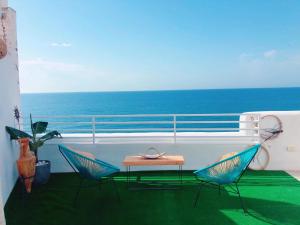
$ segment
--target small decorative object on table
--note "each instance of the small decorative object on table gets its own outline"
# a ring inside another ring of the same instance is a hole
[[[145,154],[140,154],[140,156],[146,159],[157,159],[163,156],[164,154],[165,156],[165,152],[160,153],[156,148],[152,147],[151,147],[148,149],[147,150]]]

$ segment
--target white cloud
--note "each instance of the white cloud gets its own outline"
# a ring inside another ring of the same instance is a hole
[[[67,42],[60,43],[54,42],[50,44],[52,45],[50,46],[55,47],[60,47],[67,48],[72,46],[72,44]]]
[[[251,59],[253,55],[248,53],[241,53],[239,56],[239,60],[242,61],[248,60]]]
[[[242,59],[246,58],[250,56],[250,54],[246,53],[241,53],[239,57],[241,59]]]
[[[278,56],[278,51],[274,49],[272,49],[264,52],[254,53],[250,53],[244,52],[240,54],[238,58],[240,62],[249,62],[254,63],[252,62],[258,63],[265,62],[269,61],[266,59],[269,59],[274,58],[277,54]]]
[[[67,63],[63,62],[51,61],[44,60],[40,58],[36,58],[38,59],[26,60],[20,61],[21,68],[22,67],[33,67],[38,68],[43,70],[47,70],[67,72],[75,72],[82,71],[86,68],[83,65],[79,64]]]
[[[159,68],[154,66],[150,63],[145,66],[136,65],[136,63],[120,63],[120,66],[115,66],[116,63],[111,63],[103,62],[96,65],[86,64],[78,64],[67,61],[49,60],[38,58],[28,60],[21,60],[20,71],[21,92],[51,92],[78,91],[141,90],[146,89],[151,90],[164,89],[213,88],[236,87],[257,87],[296,86],[300,85],[299,73],[300,69],[300,54],[292,54],[284,51],[280,51],[280,56],[270,60],[264,56],[264,51],[260,52],[246,52],[237,56],[233,64],[228,64],[220,66],[208,67],[199,67],[200,69],[191,68],[179,63],[173,66],[161,65]],[[168,82],[172,76],[172,83]]]
[[[259,52],[251,57],[240,57],[244,55],[243,54],[239,56],[239,62],[236,73],[239,75],[236,80],[241,84],[245,82],[252,87],[258,86],[263,87],[290,86],[299,86],[300,84],[299,76],[300,64],[300,54],[287,54],[281,53],[280,58],[279,57],[274,60],[269,60],[277,55],[278,51],[274,50],[270,50],[259,54]]]
[[[119,70],[116,75],[110,67],[104,67],[99,68],[88,65],[83,65],[72,63],[53,61],[49,61],[41,59],[32,59],[30,60],[20,60],[20,85],[22,93],[39,92],[45,92],[84,91],[111,90],[114,86],[119,85],[120,87],[124,86],[124,80],[122,80],[122,75]],[[132,81],[125,79],[129,82]]]
[[[271,58],[277,55],[277,50],[273,49],[271,50],[265,51],[263,54],[265,58]]]

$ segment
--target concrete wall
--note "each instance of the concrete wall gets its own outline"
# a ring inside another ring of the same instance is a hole
[[[16,160],[19,152],[16,144],[11,142],[5,130],[5,125],[14,126],[15,124],[13,110],[16,105],[20,108],[20,91],[19,84],[18,61],[16,30],[16,15],[15,11],[9,8],[1,6],[6,6],[7,1],[0,0],[0,7],[1,14],[4,13],[4,25],[6,29],[8,52],[7,56],[0,60],[0,97],[1,101],[0,110],[0,180],[1,186],[0,190],[2,190],[0,196],[5,204],[18,176],[16,168]],[[0,29],[0,36],[2,39],[3,33],[2,26]]]

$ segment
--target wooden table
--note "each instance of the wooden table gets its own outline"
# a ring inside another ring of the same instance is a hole
[[[131,167],[134,166],[164,166],[173,165],[177,166],[178,164],[180,184],[181,183],[182,185],[182,167],[184,163],[184,157],[181,155],[166,155],[156,159],[147,159],[141,156],[126,156],[124,160],[123,159],[123,164],[126,168],[127,174],[127,183],[129,187],[130,175]]]

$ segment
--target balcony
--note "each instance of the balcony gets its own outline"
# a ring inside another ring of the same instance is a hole
[[[149,115],[50,116],[36,116],[35,120],[45,120],[50,121],[50,128],[63,132],[63,138],[54,140],[43,146],[40,152],[40,158],[51,160],[53,173],[48,184],[34,188],[30,195],[21,196],[22,186],[20,182],[16,184],[5,206],[6,224],[112,224],[116,225],[121,224],[228,224],[297,224],[299,220],[297,213],[300,208],[300,185],[299,181],[284,170],[296,168],[295,164],[290,157],[291,152],[282,153],[278,154],[278,150],[270,144],[265,146],[271,147],[269,154],[270,160],[266,167],[267,171],[259,171],[247,170],[240,182],[240,192],[249,213],[244,213],[237,195],[230,193],[230,187],[226,187],[220,191],[206,187],[202,188],[199,201],[195,208],[193,204],[199,185],[193,174],[193,170],[203,167],[214,162],[223,154],[229,151],[240,151],[249,145],[261,142],[260,134],[263,130],[261,119],[270,112],[256,112],[252,113],[235,114]],[[107,182],[100,183],[92,181],[87,181],[84,188],[80,191],[76,205],[74,201],[79,183],[78,175],[74,173],[60,153],[57,148],[57,144],[65,144],[73,148],[91,152],[98,158],[118,166],[122,170],[114,177],[121,201],[119,201],[111,183]],[[182,154],[185,159],[182,185],[177,185],[178,175],[173,166],[133,168],[131,182],[140,181],[153,181],[149,187],[157,187],[157,182],[167,182],[176,185],[167,190],[128,190],[127,177],[122,161],[126,155],[135,155],[144,151],[153,146],[160,151],[165,151],[169,154]],[[299,113],[293,112],[272,112],[280,117],[283,123],[287,125],[299,117]],[[285,126],[284,135],[279,136],[278,140],[283,146],[287,142],[286,137],[294,136],[293,127]],[[28,130],[28,124],[25,117],[23,127]]]

